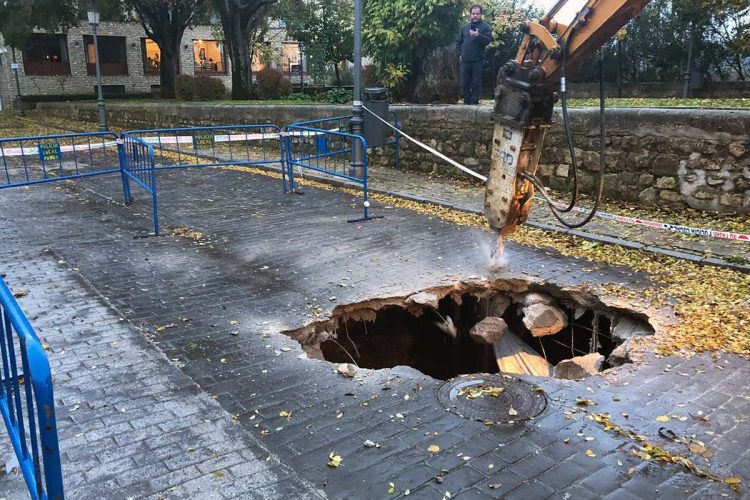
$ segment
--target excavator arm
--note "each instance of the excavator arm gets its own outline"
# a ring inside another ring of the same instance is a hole
[[[554,104],[558,98],[558,92],[565,92],[565,79],[584,61],[596,51],[642,9],[650,0],[588,0],[569,25],[558,23],[554,18],[569,0],[559,0],[542,19],[526,22],[522,28],[524,35],[516,57],[499,69],[496,85],[493,118],[495,122],[490,169],[485,192],[485,214],[490,225],[500,233],[500,245],[504,236],[526,221],[534,194],[534,187],[529,178],[535,174],[541,154],[546,130],[550,126]]]

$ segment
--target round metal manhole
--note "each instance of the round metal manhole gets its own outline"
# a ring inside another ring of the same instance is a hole
[[[493,423],[510,423],[529,420],[541,414],[547,408],[547,398],[543,390],[519,379],[505,375],[495,374],[474,374],[458,377],[444,382],[439,388],[437,394],[438,401],[448,410],[464,418],[480,421],[488,424]]]

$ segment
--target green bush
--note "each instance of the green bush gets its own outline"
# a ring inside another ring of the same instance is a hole
[[[276,99],[285,98],[291,94],[292,90],[292,86],[290,82],[279,69],[267,67],[257,73],[257,85],[258,97],[261,99]]]
[[[333,88],[326,91],[325,96],[325,102],[333,104],[345,104],[353,100],[353,92],[351,89],[339,88]]]
[[[182,100],[190,101],[194,100],[197,94],[197,84],[194,77],[189,75],[178,75],[176,79],[175,86],[176,98]]]
[[[287,99],[291,101],[307,102],[311,102],[313,100],[312,96],[302,93],[293,93],[289,95]]]
[[[226,93],[225,85],[221,79],[204,76],[195,77],[196,89],[196,100],[218,100],[223,98]]]

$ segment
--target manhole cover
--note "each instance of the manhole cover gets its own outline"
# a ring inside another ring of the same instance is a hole
[[[448,410],[464,418],[481,421],[487,423],[508,423],[528,420],[539,415],[547,408],[547,398],[543,391],[517,378],[495,374],[478,374],[458,377],[447,381],[440,386],[437,393],[438,401]]]

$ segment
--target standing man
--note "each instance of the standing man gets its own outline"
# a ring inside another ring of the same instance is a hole
[[[473,4],[470,8],[470,22],[461,28],[456,44],[456,50],[460,59],[460,75],[464,100],[465,105],[478,104],[481,93],[481,76],[485,61],[485,54],[487,45],[492,42],[492,29],[488,24],[482,21],[483,8],[477,4]]]

